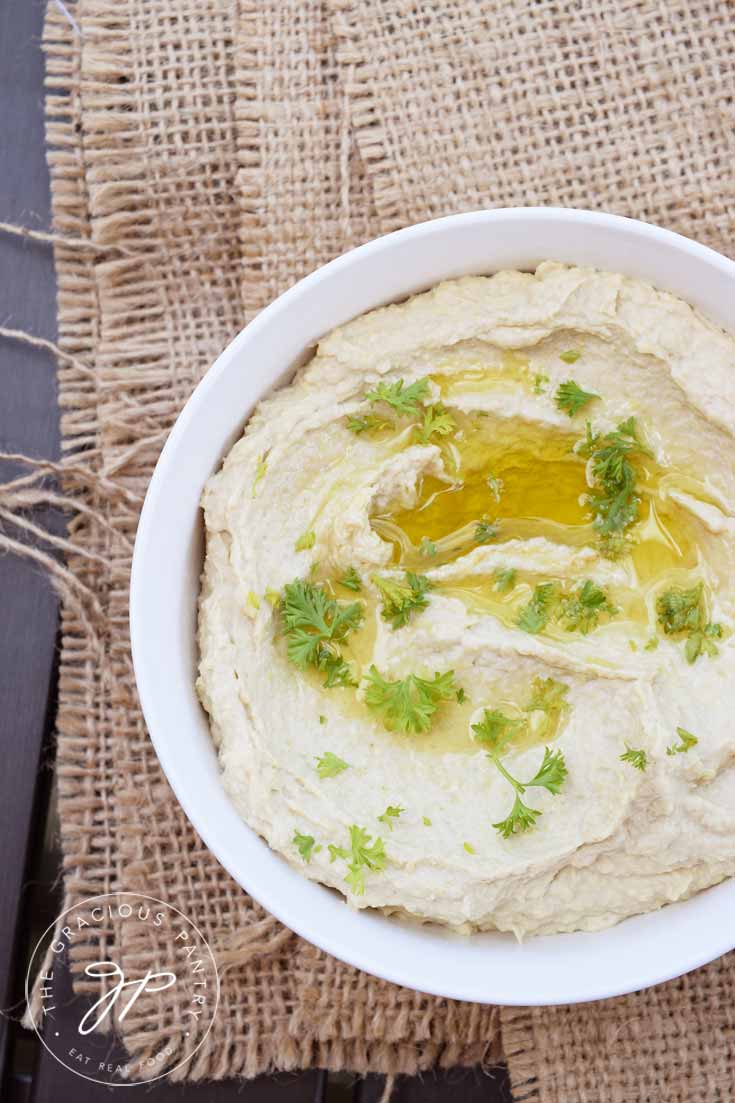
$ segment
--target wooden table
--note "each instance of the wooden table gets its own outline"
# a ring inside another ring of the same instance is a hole
[[[25,561],[5,556],[0,559],[0,729],[0,932],[0,1008],[21,1012],[26,969],[34,943],[60,909],[53,772],[53,750],[58,602],[41,570]],[[50,226],[49,184],[44,152],[42,31],[44,0],[6,0],[0,6],[0,220],[42,230]],[[0,338],[0,451],[55,458],[60,450],[54,360],[46,353]],[[313,1070],[302,1073],[201,1085],[171,1085],[161,1082],[141,1088],[140,1098],[158,1103],[225,1103],[236,1100],[251,1103],[370,1103],[379,1099],[384,1085],[381,1076],[358,1080],[354,1076]],[[0,1015],[0,1100],[4,1103],[84,1103],[109,1097],[110,1091],[69,1072],[49,1055],[32,1032],[25,1032],[13,1018]],[[0,325],[55,339],[55,275],[49,247],[0,234]],[[489,1077],[478,1070],[458,1070],[399,1080],[393,1098],[401,1103],[505,1103],[511,1098],[502,1068]],[[43,520],[59,532],[63,520],[48,515]],[[5,462],[0,473],[5,479],[16,470]]]

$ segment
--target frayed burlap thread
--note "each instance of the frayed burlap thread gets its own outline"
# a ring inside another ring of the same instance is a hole
[[[60,476],[66,497],[79,505],[70,527],[69,567],[95,597],[93,636],[68,601],[64,603],[58,750],[66,903],[115,889],[142,891],[175,904],[202,929],[222,966],[221,1007],[206,1043],[176,1078],[218,1078],[316,1066],[360,1072],[411,1073],[436,1065],[490,1063],[498,1057],[497,1010],[436,999],[377,981],[338,962],[297,938],[270,917],[227,876],[191,828],[166,783],[140,716],[130,658],[127,606],[131,550],[142,496],[163,441],[194,385],[247,317],[313,266],[376,232],[367,179],[348,130],[325,9],[318,3],[243,5],[216,0],[82,0],[70,7],[80,35],[52,5],[46,22],[48,132],[55,226],[59,233],[95,244],[90,252],[58,243],[60,384],[65,457]],[[117,1028],[133,1058],[154,1055],[181,1016],[174,999],[156,1019],[141,1000]],[[171,959],[171,948],[148,931],[110,923],[103,946],[138,970],[155,958]],[[102,947],[91,942],[76,949],[76,973]],[[88,481],[72,480],[72,467],[90,471]]]

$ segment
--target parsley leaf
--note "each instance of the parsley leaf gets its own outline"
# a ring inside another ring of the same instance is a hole
[[[297,848],[304,862],[308,863],[313,853],[317,853],[322,849],[321,845],[315,845],[315,840],[313,836],[300,833],[296,831],[292,841]]]
[[[463,704],[467,700],[467,696],[465,691],[463,687],[461,687],[456,690],[455,698],[459,704]]]
[[[643,749],[636,749],[632,748],[626,743],[626,751],[619,756],[621,761],[628,762],[636,769],[640,771],[645,771],[648,764],[648,759],[647,752]]]
[[[281,610],[289,660],[302,670],[310,665],[326,673],[325,687],[353,684],[349,667],[342,657],[337,645],[362,624],[363,608],[361,603],[342,604],[329,598],[322,587],[299,579],[284,587]]]
[[[425,576],[406,571],[404,582],[375,575],[371,577],[380,592],[382,600],[381,617],[390,622],[394,630],[408,624],[412,612],[426,608],[429,603],[426,595],[432,587],[430,580]]]
[[[524,707],[526,712],[541,711],[548,713],[557,712],[568,707],[566,697],[569,686],[550,677],[544,679],[538,676],[533,679],[531,686],[531,695],[528,702]]]
[[[471,726],[477,740],[494,752],[501,752],[508,744],[518,730],[524,726],[524,720],[510,717],[497,709],[484,709],[482,719]]]
[[[392,428],[394,423],[389,419],[381,418],[374,414],[370,413],[363,416],[353,415],[348,417],[347,428],[357,435],[370,430]]]
[[[666,751],[667,755],[672,756],[678,753],[687,753],[693,746],[697,745],[699,741],[697,737],[682,727],[677,727],[676,731],[680,741],[678,744],[672,744],[667,747]]]
[[[316,533],[312,530],[306,530],[298,539],[295,544],[295,551],[310,550],[316,542]]]
[[[499,525],[495,522],[489,522],[485,516],[483,519],[475,525],[474,535],[474,539],[477,544],[484,544],[489,542],[497,537],[499,530]]]
[[[498,592],[503,593],[508,592],[514,588],[517,576],[517,572],[515,568],[500,568],[495,571],[493,576],[494,580],[494,587]]]
[[[718,655],[718,648],[713,641],[722,637],[722,628],[720,624],[707,621],[704,594],[704,586],[701,581],[694,587],[687,590],[681,588],[673,587],[658,596],[656,602],[657,621],[666,635],[686,636],[685,655],[688,663],[694,663],[701,653],[705,653],[711,657]]]
[[[578,631],[585,635],[598,625],[600,615],[605,613],[612,617],[619,611],[612,605],[603,589],[590,580],[587,580],[579,586],[571,596],[562,599],[560,618],[564,624],[566,631]]]
[[[329,843],[330,862],[342,857],[348,864],[348,871],[345,881],[356,895],[364,895],[365,885],[365,870],[381,871],[385,868],[386,858],[383,840],[377,836],[371,843],[371,837],[365,828],[354,824],[349,827],[350,837],[350,848],[343,848]]]
[[[419,549],[419,554],[423,557],[432,558],[436,556],[437,552],[436,544],[427,537],[423,537]]]
[[[405,808],[398,806],[391,806],[389,805],[383,814],[377,817],[380,822],[383,822],[392,832],[393,826],[392,819],[397,819],[405,810]]]
[[[600,397],[597,393],[584,391],[574,380],[568,380],[559,385],[556,392],[555,401],[558,408],[567,413],[570,418],[574,417],[577,413],[592,401]]]
[[[440,403],[424,408],[423,423],[416,427],[416,433],[421,443],[428,444],[433,435],[444,437],[453,431],[457,426],[455,419]]]
[[[595,492],[587,495],[587,503],[591,506],[594,516],[594,525],[603,538],[622,532],[637,520],[640,499],[636,491],[637,472],[629,458],[631,452],[652,455],[638,437],[635,419],[631,417],[618,425],[617,429],[602,436],[592,431],[588,421],[585,440],[577,444],[577,452],[592,458],[592,473],[596,486]]]
[[[265,475],[267,470],[267,458],[268,452],[264,452],[258,457],[255,475],[252,484],[251,492],[254,499],[256,496],[256,490],[259,483]]]
[[[534,826],[541,812],[525,804],[522,798],[528,788],[541,786],[554,795],[559,793],[568,773],[563,754],[560,750],[553,751],[547,746],[544,751],[542,763],[532,779],[524,783],[515,778],[509,773],[500,760],[498,750],[489,751],[488,757],[515,790],[515,799],[510,813],[505,819],[492,825],[506,839],[517,833],[525,831]]]
[[[400,379],[393,383],[379,382],[375,388],[365,394],[365,399],[372,403],[383,402],[389,404],[399,415],[418,415],[421,402],[428,396],[429,386],[428,379],[424,378],[404,387],[404,380]]]
[[[529,602],[521,609],[517,624],[522,630],[532,634],[537,634],[547,625],[550,618],[552,602],[555,596],[555,583],[548,582],[537,585]]]
[[[362,583],[359,575],[354,567],[350,567],[348,571],[338,580],[339,584],[352,591],[357,592],[362,589]]]
[[[384,725],[388,730],[409,733],[420,733],[429,730],[434,715],[442,701],[448,700],[454,696],[457,688],[454,682],[454,672],[450,670],[442,674],[436,673],[433,679],[427,679],[411,674],[403,679],[392,681],[383,678],[375,666],[371,664],[366,680],[365,700],[368,707],[381,716]]]
[[[473,845],[466,841],[462,844],[464,849],[468,854],[475,855],[476,851]]]
[[[570,349],[561,353],[559,358],[566,363],[571,365],[581,358],[581,351],[574,349]]]
[[[320,779],[325,779],[334,777],[349,768],[349,764],[330,751],[326,751],[321,757],[316,757],[317,765],[317,772]]]
[[[549,382],[549,376],[543,373],[536,373],[534,376],[534,383],[533,390],[535,394],[542,394],[545,390],[545,384]]]

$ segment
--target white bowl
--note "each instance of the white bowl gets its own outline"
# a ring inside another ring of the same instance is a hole
[[[735,945],[735,879],[693,897],[600,932],[538,937],[520,946],[510,935],[486,933],[463,937],[350,908],[337,894],[303,877],[242,822],[223,789],[206,718],[193,690],[197,666],[195,628],[203,539],[199,500],[203,485],[238,436],[253,407],[265,393],[288,380],[322,335],[357,315],[450,278],[508,268],[532,269],[547,258],[636,276],[681,297],[724,328],[733,324],[735,263],[701,245],[654,226],[602,213],[552,208],[516,208],[463,214],[417,225],[373,241],[342,256],[305,278],[270,305],[231,342],[194,392],[171,432],[151,480],[137,534],[132,572],[130,617],[134,666],[144,713],[160,762],[180,802],[197,831],[230,874],[270,912],[303,937],[337,957],[382,978],[426,992],[459,999],[506,1004],[535,1005],[593,1000],[629,992],[672,978],[717,957]]]

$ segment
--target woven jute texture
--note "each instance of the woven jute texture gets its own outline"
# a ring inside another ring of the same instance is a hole
[[[221,1004],[209,1038],[182,1075],[215,1078],[310,1066],[409,1073],[436,1065],[491,1063],[498,1053],[497,1011],[430,997],[377,981],[312,948],[269,917],[228,877],[189,826],[162,774],[139,713],[129,650],[127,596],[132,544],[143,493],[166,434],[197,380],[250,314],[314,266],[376,231],[367,182],[348,129],[325,10],[315,2],[232,4],[214,0],[80,2],[72,8],[81,39],[52,5],[47,13],[48,122],[55,228],[70,237],[88,237],[107,250],[84,262],[74,250],[58,247],[60,345],[74,362],[62,361],[60,376],[66,484],[77,505],[65,588],[58,738],[59,795],[67,902],[117,888],[146,892],[174,904],[197,924],[214,949],[222,976]],[[138,1006],[118,1028],[132,1056],[149,1056],[171,1035],[168,1022],[148,1018]],[[108,953],[140,970],[159,947],[148,942],[151,932],[111,924],[104,934]],[[92,944],[79,950],[79,966],[100,948]],[[180,1021],[180,1009],[170,1006],[171,1022]]]
[[[310,1066],[407,1073],[439,1064],[492,1063],[500,1051],[497,1010],[428,997],[376,981],[307,945],[271,918],[226,875],[187,822],[162,775],[140,716],[128,646],[127,595],[132,546],[142,497],[165,436],[195,383],[246,319],[311,268],[372,235],[424,218],[482,206],[548,203],[604,208],[660,222],[732,254],[735,250],[735,10],[725,2],[534,2],[375,0],[80,0],[68,6],[81,34],[50,4],[46,22],[48,136],[55,229],[69,238],[93,240],[98,252],[56,247],[63,449],[61,495],[74,505],[65,565],[54,572],[63,597],[57,767],[67,903],[111,889],[139,890],[172,902],[198,925],[213,947],[222,971],[222,1004],[207,1042],[180,1076],[215,1078]],[[733,1100],[735,963],[732,956],[668,986],[592,1007],[503,1011],[504,1039],[516,1097],[540,1100]],[[171,1032],[141,1011],[117,1026],[133,1056],[150,1055]],[[156,948],[112,923],[100,938],[117,960],[143,968]],[[102,947],[82,947],[77,965]]]

